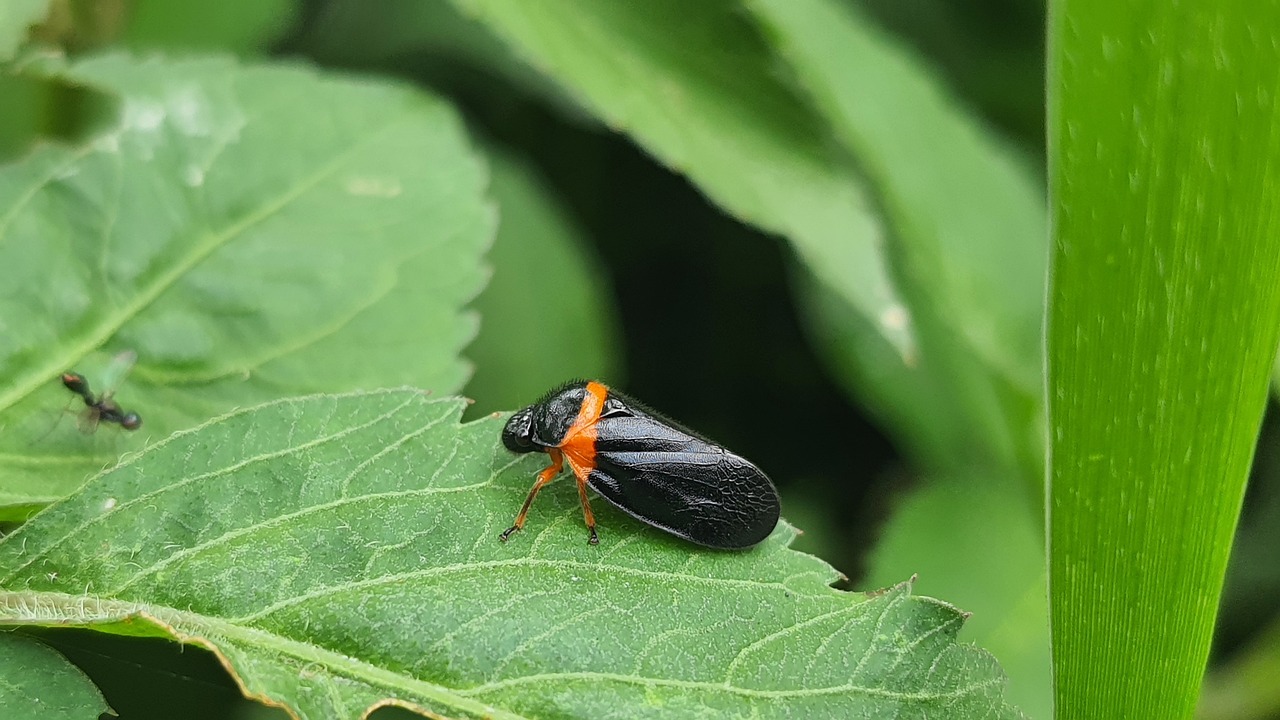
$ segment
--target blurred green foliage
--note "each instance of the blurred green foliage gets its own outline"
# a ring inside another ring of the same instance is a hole
[[[327,72],[386,75],[439,92],[458,108],[487,157],[499,230],[488,255],[492,281],[469,306],[480,327],[462,354],[475,370],[463,391],[476,399],[475,414],[518,407],[567,376],[600,376],[748,456],[770,472],[783,491],[785,515],[806,531],[799,544],[831,562],[862,590],[921,574],[919,588],[976,614],[961,637],[993,651],[1011,677],[1009,696],[1034,719],[1050,716],[1041,472],[1040,318],[1046,242],[1043,232],[1044,7],[1029,0],[717,2],[698,12],[704,47],[672,48],[661,42],[682,19],[678,3],[655,3],[621,19],[581,14],[595,4],[558,3],[591,33],[556,35],[575,25],[553,21],[535,38],[512,26],[522,3],[421,0],[248,0],[204,5],[162,0],[56,0],[13,4],[19,13],[0,12],[0,52],[9,36],[79,54],[110,48],[175,56],[206,52],[313,63]],[[919,341],[907,358],[884,335],[885,317],[868,315],[851,301],[867,268],[821,262],[768,207],[751,207],[733,192],[741,169],[707,166],[703,151],[720,125],[698,116],[698,133],[684,134],[690,92],[723,101],[727,120],[744,121],[734,100],[766,87],[761,105],[803,122],[816,158],[857,224],[828,234],[857,236],[884,256],[884,273]],[[1238,694],[1257,696],[1249,718],[1280,717],[1280,702],[1239,678],[1280,655],[1259,628],[1280,625],[1280,522],[1274,478],[1280,476],[1280,433],[1267,432],[1245,507],[1215,652],[1206,717],[1226,718]],[[223,717],[259,709],[239,700],[225,675],[212,661],[169,672],[174,659],[156,639],[104,646],[78,635],[49,633],[46,639],[83,668],[121,712],[140,683],[173,703],[130,707],[129,717]],[[78,136],[96,117],[84,93],[25,74],[0,75],[0,158],[22,157],[39,140]],[[712,44],[720,27],[729,27],[742,64]],[[828,46],[859,54],[834,64],[811,50]]]

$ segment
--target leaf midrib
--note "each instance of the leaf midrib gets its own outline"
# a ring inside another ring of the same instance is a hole
[[[219,646],[219,639],[251,649],[264,649],[328,668],[332,672],[375,687],[397,688],[482,716],[515,720],[525,720],[523,716],[489,706],[481,701],[461,696],[454,690],[370,664],[314,644],[297,641],[268,631],[236,624],[227,620],[168,607],[122,600],[107,600],[63,593],[22,591],[18,592],[0,592],[0,625],[63,625],[67,624],[88,625],[124,621],[131,618],[143,618],[162,628],[180,642],[200,645],[213,652],[247,692],[242,680]],[[40,607],[57,608],[71,606],[79,609],[76,617],[38,611]],[[15,614],[14,610],[27,611],[25,615]]]
[[[906,692],[848,683],[817,688],[767,690],[741,687],[724,682],[696,681],[588,671],[534,674],[492,681],[464,689],[448,688],[384,668],[312,644],[288,638],[269,631],[237,624],[233,621],[166,607],[128,601],[98,599],[64,593],[24,591],[0,593],[0,624],[65,624],[69,621],[82,625],[119,622],[134,616],[150,620],[184,643],[202,644],[222,658],[217,638],[252,648],[265,648],[310,663],[315,663],[374,687],[398,687],[470,712],[515,720],[525,717],[486,705],[470,697],[502,689],[551,681],[584,682],[608,681],[648,687],[663,687],[721,693],[756,699],[779,699],[822,696],[849,693],[908,702],[926,702],[954,699],[978,693],[1004,682],[1004,677],[935,692]],[[57,608],[66,605],[77,607],[79,617],[71,618],[49,612],[39,613],[38,607]],[[27,610],[25,617],[13,614],[13,609]]]

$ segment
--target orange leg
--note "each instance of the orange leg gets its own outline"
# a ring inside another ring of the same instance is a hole
[[[590,507],[587,494],[587,483],[583,473],[579,473],[575,467],[575,474],[577,481],[577,486],[582,506],[584,516],[584,520],[590,532],[589,540],[589,544],[594,545],[598,544],[598,538],[596,530],[596,525],[593,513]]]
[[[536,480],[515,520],[514,525],[500,535],[500,540],[505,542],[514,532],[522,529],[526,521],[527,514],[535,498],[542,487],[549,483],[561,472],[563,465],[562,454],[557,450],[547,450],[552,460],[551,465],[539,472]]]

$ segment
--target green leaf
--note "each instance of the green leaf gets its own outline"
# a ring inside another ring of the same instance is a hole
[[[618,381],[615,357],[617,325],[603,271],[563,209],[557,205],[538,175],[509,153],[489,145],[493,174],[491,192],[500,210],[499,232],[488,257],[495,270],[492,279],[473,307],[481,315],[481,331],[466,353],[476,364],[475,374],[466,392],[477,400],[469,412],[476,413],[526,405],[568,378],[600,378]]]
[[[959,638],[992,652],[1009,677],[1007,697],[1031,718],[1050,720],[1053,716],[1046,574],[1042,525],[1027,512],[1027,502],[1013,478],[997,479],[960,475],[927,478],[927,483],[900,500],[868,562],[870,570],[866,581],[871,587],[891,582],[906,569],[919,574],[917,589],[945,598],[973,613]]]
[[[1048,392],[1050,425],[1050,588],[1057,717],[1065,719],[1108,717],[1191,718],[1204,671],[1229,552],[1265,401],[1268,375],[1280,336],[1280,143],[1280,3],[1178,7],[1169,4],[1065,0],[1050,4],[1049,152],[1055,242],[1048,322]]]
[[[7,162],[29,149],[44,129],[42,125],[46,119],[47,109],[51,104],[51,89],[47,84],[10,74],[0,73],[0,97],[4,98],[5,110],[0,116],[0,163]]]
[[[13,632],[0,632],[0,706],[8,718],[39,718],[43,720],[94,720],[110,710],[95,686],[83,673],[60,654],[38,641]]]
[[[438,87],[480,87],[510,100],[513,88],[522,93],[530,93],[552,106],[560,115],[571,117],[577,124],[590,125],[594,120],[553,81],[522,60],[485,25],[461,13],[459,9],[446,2],[424,2],[420,0],[381,0],[375,4],[359,0],[329,0],[311,21],[298,41],[308,55],[324,63],[353,67],[375,67],[390,72],[403,72],[405,57],[415,57],[415,73]],[[507,82],[491,82],[493,77]],[[477,84],[476,77],[485,78]]]
[[[860,318],[844,301],[803,274],[795,282],[808,333],[833,376],[853,397],[858,398],[898,436],[912,462],[937,473],[972,466],[1000,475],[1019,475],[1012,446],[1005,442],[1009,429],[994,399],[977,387],[958,382],[957,374],[981,374],[985,370],[959,344],[954,336],[927,315],[919,318],[916,327],[923,342],[922,355],[912,364],[905,366],[869,323]]]
[[[119,40],[125,46],[135,50],[166,50],[188,52],[195,50],[225,50],[245,54],[261,52],[287,28],[296,21],[297,0],[222,0],[216,3],[175,3],[168,0],[134,0],[130,3],[126,22]]]
[[[596,501],[602,543],[589,546],[572,483],[562,480],[541,493],[524,531],[503,544],[496,536],[510,522],[542,460],[509,454],[498,444],[501,416],[459,426],[460,399],[431,400],[419,392],[403,390],[286,400],[231,414],[193,431],[180,432],[91,481],[75,495],[48,508],[0,542],[0,616],[2,624],[81,625],[120,634],[163,634],[219,653],[250,695],[286,705],[303,718],[358,717],[380,703],[408,706],[452,717],[577,717],[588,718],[729,716],[1017,718],[1021,715],[1002,700],[1004,678],[989,654],[953,641],[965,617],[949,604],[910,595],[908,583],[870,597],[834,591],[832,567],[787,548],[796,531],[785,523],[761,546],[746,553],[713,552],[682,543]]]
[[[901,434],[906,435],[937,468],[973,462],[976,442],[984,445],[986,465],[1021,474],[1039,497],[1042,479],[1040,357],[1046,224],[1043,194],[1028,165],[992,136],[939,85],[931,72],[846,4],[827,0],[751,0],[746,3],[794,71],[797,84],[805,90],[853,156],[884,209],[888,226],[893,232],[901,289],[917,325],[919,363],[909,368],[893,367],[883,353],[870,347],[874,337],[832,345],[840,364],[874,364],[850,375],[860,378],[858,395],[874,397]],[[865,322],[854,326],[847,313],[822,313],[819,321],[834,325],[829,334],[865,333]],[[930,398],[916,407],[903,407],[904,392]],[[933,405],[944,401],[955,412],[933,415]],[[883,374],[895,376],[891,384],[869,379]]]
[[[0,6],[0,62],[10,60],[27,35],[29,28],[43,19],[49,11],[49,0],[5,0]]]
[[[119,101],[118,122],[84,147],[44,146],[20,163],[0,168],[0,418],[0,515],[11,517],[62,496],[120,453],[229,409],[290,393],[410,383],[441,392],[458,390],[468,373],[458,355],[475,331],[475,319],[460,310],[484,282],[480,258],[491,238],[494,216],[481,195],[486,176],[450,106],[400,85],[319,75],[303,67],[243,66],[226,59],[139,62],[124,56],[108,56],[44,72],[111,94]],[[101,370],[121,350],[136,351],[138,362],[115,396],[120,405],[143,415],[144,427],[132,435],[109,426],[86,438],[60,417],[72,397],[57,381],[58,373],[74,369],[103,391]]]
[[[796,282],[813,342],[841,383],[891,429],[926,482],[896,509],[868,563],[872,584],[916,572],[930,592],[975,612],[964,636],[993,652],[1010,677],[1009,698],[1034,718],[1051,718],[1044,551],[1039,508],[1043,479],[1043,422],[1040,356],[1046,223],[1043,194],[1028,167],[951,97],[929,70],[847,4],[818,0],[752,0],[746,4],[793,69],[794,79],[831,123],[837,137],[854,156],[881,202],[894,237],[900,287],[914,317],[918,347],[916,362],[905,366],[865,320],[840,298],[805,277]]]
[[[776,75],[776,58],[733,0],[600,3],[589,0],[552,0],[530,4],[521,0],[455,0],[455,4],[493,28],[536,66],[568,87],[611,126],[626,131],[663,163],[689,176],[710,198],[741,219],[787,237],[819,280],[872,322],[901,355],[911,355],[913,343],[911,324],[888,273],[880,227],[854,174],[831,152],[828,127]]]

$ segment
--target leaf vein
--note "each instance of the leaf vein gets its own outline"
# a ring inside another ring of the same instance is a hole
[[[239,623],[255,621],[283,609],[327,596],[402,583],[409,581],[471,571],[483,571],[495,568],[510,567],[542,567],[560,570],[576,570],[586,572],[597,572],[606,571],[625,575],[669,581],[673,579],[715,587],[746,587],[772,589],[784,589],[781,584],[761,581],[725,578],[713,578],[617,566],[603,567],[595,563],[564,560],[546,560],[526,557],[501,560],[459,563],[431,568],[426,568],[357,581],[317,587],[312,591],[284,599],[248,615],[237,617],[230,621]]]
[[[759,638],[743,646],[731,661],[726,669],[723,684],[727,686],[733,686],[733,680],[739,666],[745,659],[747,655],[765,644],[787,636],[792,633],[842,614],[861,609],[863,605],[849,605],[805,620],[791,625]]]
[[[763,699],[779,699],[852,693],[909,702],[927,702],[959,698],[973,695],[1003,683],[1004,678],[995,678],[938,692],[919,691],[915,692],[900,691],[848,683],[817,688],[802,688],[778,690],[767,690],[730,686],[712,682],[643,677],[603,672],[582,671],[528,675],[491,682],[456,691],[463,696],[479,696],[494,691],[525,685],[560,681],[597,683],[602,682],[616,682],[654,687],[664,687],[724,693]]]
[[[116,505],[111,512],[99,514],[81,523],[15,567],[0,583],[7,583],[18,573],[64,543],[78,536],[86,529],[128,508],[163,495],[168,492],[200,481],[221,477],[257,463],[292,454],[336,440],[374,425],[392,416],[413,401],[412,396],[393,409],[360,425],[346,427],[333,434],[322,436],[298,445],[246,458],[223,468],[192,476],[158,488]]]

